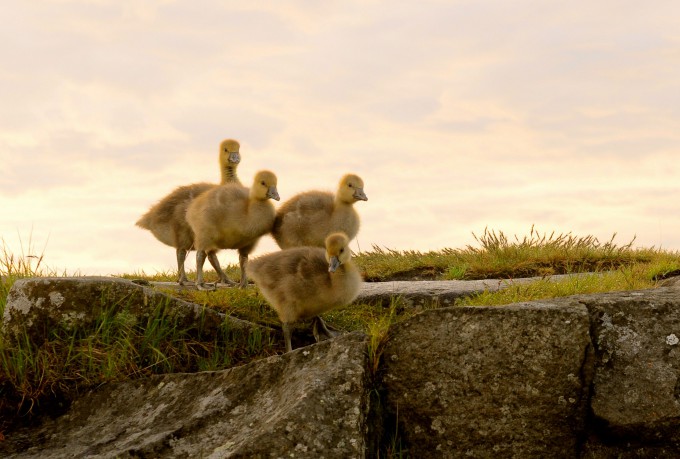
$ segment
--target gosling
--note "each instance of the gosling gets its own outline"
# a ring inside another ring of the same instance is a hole
[[[237,249],[239,253],[239,260],[241,272],[240,288],[245,288],[247,284],[246,267],[248,256],[255,247],[260,237],[270,232],[274,223],[275,209],[269,199],[279,200],[276,175],[269,171],[261,171],[256,174],[251,189],[232,184],[223,185],[210,189],[194,199],[188,207],[186,219],[194,235],[194,245],[197,252],[197,272],[196,287],[202,290],[213,290],[212,286],[205,285],[203,279],[203,266],[206,256],[217,264],[217,271],[222,272],[215,253],[221,249]]]
[[[136,225],[151,232],[161,242],[176,249],[176,256],[178,268],[178,284],[183,285],[190,283],[187,278],[184,265],[188,252],[193,249],[193,233],[186,220],[186,212],[191,201],[198,196],[217,185],[209,183],[197,183],[179,187],[162,199],[137,221]],[[222,184],[233,183],[241,185],[236,172],[241,159],[239,142],[228,138],[220,143],[219,160]],[[229,280],[224,272],[218,269],[219,263],[215,256],[209,258],[211,264],[218,274],[222,283],[231,284],[236,284]]]
[[[326,237],[330,234],[336,232],[344,232],[351,241],[359,231],[360,219],[353,205],[357,201],[367,201],[368,199],[364,191],[364,181],[355,174],[347,174],[341,180],[336,194],[320,191],[309,191],[298,194],[283,204],[277,212],[272,235],[281,249],[304,246],[324,247]]]
[[[351,259],[351,251],[349,247],[349,238],[342,232],[330,234],[325,240],[325,249],[314,247],[301,247],[288,249],[259,257],[248,264],[248,275],[255,283],[264,297],[276,311],[281,321],[287,353],[292,350],[291,335],[291,324],[301,319],[314,318],[315,336],[319,325],[326,335],[331,335],[322,320],[318,315],[331,309],[349,304],[357,297],[362,281],[361,275]]]

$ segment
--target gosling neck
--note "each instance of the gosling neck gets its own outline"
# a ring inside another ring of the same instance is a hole
[[[348,206],[354,206],[352,205],[356,202],[353,198],[351,201],[347,201],[347,200],[342,198],[341,194],[336,194],[335,199],[335,207]]]
[[[333,273],[329,273],[330,277],[332,283],[338,282],[339,283],[344,283],[348,277],[348,276],[355,268],[351,261],[340,264]]]
[[[237,165],[230,162],[226,162],[223,166],[221,170],[221,183],[224,184],[231,183],[235,183],[240,184],[239,180],[236,173]]]

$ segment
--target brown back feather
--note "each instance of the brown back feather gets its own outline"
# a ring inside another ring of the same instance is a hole
[[[209,183],[197,183],[195,184],[181,186],[177,188],[150,208],[150,210],[139,219],[136,224],[141,227],[149,230],[153,224],[169,222],[172,220],[178,206],[184,204],[188,205],[191,200],[216,186]]]

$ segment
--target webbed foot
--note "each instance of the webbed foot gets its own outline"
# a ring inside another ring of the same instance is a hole
[[[217,284],[218,286],[229,287],[233,287],[239,285],[238,283],[230,279],[225,276],[221,278]]]
[[[324,321],[320,317],[316,317],[313,319],[312,330],[313,334],[316,341],[317,342],[333,338],[339,335],[339,331],[335,330],[336,329],[331,330],[327,327]]]
[[[196,283],[196,287],[198,290],[205,291],[213,291],[217,288],[215,283]]]

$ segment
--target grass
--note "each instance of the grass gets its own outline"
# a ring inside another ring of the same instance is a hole
[[[507,288],[496,292],[485,292],[476,296],[462,299],[457,302],[456,306],[498,306],[521,302],[532,301],[583,294],[590,294],[614,291],[635,290],[655,287],[656,282],[649,277],[646,269],[638,265],[619,268],[613,271],[575,276],[556,281],[546,277],[527,284],[514,284],[509,282]]]
[[[634,240],[620,246],[614,242],[615,236],[603,244],[593,236],[580,237],[570,234],[540,234],[532,225],[529,235],[521,239],[516,236],[511,239],[501,232],[485,229],[482,235],[473,235],[480,246],[468,246],[462,249],[446,248],[440,251],[421,252],[415,251],[397,251],[374,246],[372,251],[359,253],[356,257],[357,264],[362,268],[365,280],[378,281],[419,278],[424,279],[457,279],[462,280],[543,276],[547,275],[610,270],[637,263],[649,263],[659,257],[662,252],[652,249],[633,249]]]
[[[212,292],[194,291],[168,292],[184,299],[277,330],[274,334],[256,331],[244,335],[225,328],[217,337],[201,336],[200,327],[181,327],[161,308],[141,320],[120,309],[104,309],[94,326],[85,329],[72,330],[65,327],[52,330],[46,340],[38,345],[27,338],[10,340],[0,334],[0,432],[34,413],[63,409],[59,404],[81,392],[104,383],[162,373],[224,369],[258,358],[283,352],[279,319],[254,287],[245,290],[223,289]],[[663,278],[680,273],[680,253],[651,248],[633,248],[633,241],[620,245],[613,238],[603,243],[591,236],[580,237],[570,234],[540,234],[532,227],[528,236],[510,238],[501,232],[489,230],[475,237],[478,245],[430,252],[398,251],[374,247],[372,251],[357,253],[354,259],[368,281],[407,279],[469,279],[539,277],[536,281],[522,285],[509,283],[507,289],[459,300],[457,306],[494,306],[570,295],[654,287]],[[418,313],[396,297],[389,306],[359,303],[327,313],[324,318],[328,324],[342,331],[361,331],[369,336],[369,369],[377,382],[382,351],[393,325]],[[58,275],[45,266],[43,255],[36,253],[32,243],[22,246],[17,256],[0,239],[0,315],[4,312],[7,293],[16,278]],[[313,342],[308,324],[298,324],[293,333],[296,348]],[[142,272],[123,275],[128,278],[140,278],[152,281],[176,281],[176,272],[147,275]],[[384,458],[399,456],[398,436],[395,432],[393,445],[387,448]],[[568,273],[588,273],[558,281],[548,280],[547,275]],[[228,276],[239,278],[238,266],[228,266]],[[207,280],[216,280],[214,273],[207,271]]]
[[[44,248],[39,252],[36,251],[32,237],[32,232],[28,237],[28,242],[25,246],[20,240],[19,254],[15,254],[9,247],[4,239],[0,239],[0,276],[11,279],[14,278],[35,276],[48,275],[54,274],[43,264],[44,256]]]
[[[45,340],[39,343],[32,342],[25,333],[17,338],[4,337],[0,343],[0,415],[4,415],[6,425],[16,414],[20,417],[32,414],[37,407],[42,411],[52,411],[60,401],[69,400],[82,391],[104,383],[164,373],[218,370],[267,356],[280,351],[271,335],[258,329],[248,331],[231,329],[224,323],[217,333],[204,333],[202,323],[182,325],[177,316],[168,311],[169,305],[160,303],[147,315],[141,317],[130,313],[125,305],[113,305],[104,309],[91,326],[74,329],[64,326],[50,330]]]

